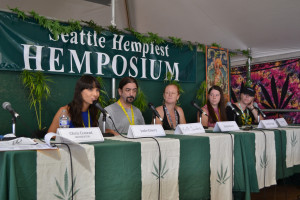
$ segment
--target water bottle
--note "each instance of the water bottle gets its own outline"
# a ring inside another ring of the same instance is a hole
[[[62,111],[62,112],[59,118],[59,127],[62,128],[69,128],[70,123],[68,114],[67,113],[65,109],[63,110]]]

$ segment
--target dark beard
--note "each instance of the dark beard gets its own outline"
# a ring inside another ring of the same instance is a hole
[[[134,98],[136,97],[130,96],[126,98],[126,102],[132,104],[130,103],[134,103],[132,102],[136,99]]]

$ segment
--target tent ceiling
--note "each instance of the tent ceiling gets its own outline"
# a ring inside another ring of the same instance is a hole
[[[128,26],[126,7],[126,1],[128,6],[129,20],[132,27],[137,31],[143,33],[152,32],[164,37],[172,36],[179,37],[186,41],[197,42],[205,44],[210,44],[215,42],[228,49],[244,49],[251,48],[254,61],[263,58],[274,59],[281,55],[300,55],[300,25],[299,27],[300,14],[299,10],[300,6],[300,0],[231,0],[227,1],[213,0],[175,0],[171,1],[167,0],[116,0],[116,23],[118,28],[124,28]],[[7,9],[7,6],[13,8],[17,7],[22,10],[27,11],[33,10],[42,15],[63,20],[73,19],[80,20],[93,20],[98,24],[104,26],[110,25],[111,21],[111,4],[110,0],[54,0],[50,1],[44,0],[0,0],[0,9]],[[233,57],[232,64],[237,63],[245,58]]]

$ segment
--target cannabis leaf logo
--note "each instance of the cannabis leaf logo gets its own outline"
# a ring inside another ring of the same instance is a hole
[[[260,164],[261,168],[266,168],[268,166],[269,162],[268,158],[266,154],[266,150],[265,149],[262,156],[260,156]]]
[[[155,163],[154,161],[153,163],[153,167],[154,165],[155,172],[150,172],[157,178],[155,179],[163,178],[164,178],[164,177],[168,171],[170,169],[166,169],[166,166],[167,160],[165,160],[162,169],[161,167],[161,171],[160,175],[159,172],[158,168]]]
[[[54,195],[57,199],[66,200],[70,200],[72,196],[72,187],[69,188],[68,172],[66,167],[66,170],[64,176],[64,191],[61,186],[55,177],[56,183],[56,185],[58,189],[59,193],[59,195],[55,194]],[[75,196],[79,190],[78,188],[76,191],[75,190],[73,196]],[[73,187],[74,187],[76,180],[76,176],[73,181]]]
[[[226,167],[225,173],[223,169],[223,164],[221,164],[221,168],[220,173],[218,170],[217,173],[218,177],[217,181],[220,185],[222,184],[226,184],[226,182],[230,177],[231,176],[226,177],[227,175],[227,173],[228,167]]]
[[[274,76],[272,76],[271,81],[271,89],[274,102],[272,102],[272,100],[270,96],[268,91],[266,89],[262,84],[259,84],[261,88],[265,98],[268,104],[262,103],[261,104],[267,109],[284,109],[288,104],[295,93],[291,93],[285,100],[285,98],[287,94],[289,83],[289,76],[292,74],[288,74],[285,82],[282,88],[281,93],[280,101],[279,102],[277,88],[276,82]],[[279,113],[274,112],[270,112],[272,113],[268,113],[267,116],[272,116],[277,114]]]
[[[294,132],[293,133],[291,137],[291,143],[292,147],[296,147],[294,146],[296,145],[298,141],[297,142],[297,138]]]

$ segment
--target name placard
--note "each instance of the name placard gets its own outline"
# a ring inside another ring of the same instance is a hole
[[[99,142],[103,142],[104,140],[103,136],[99,127],[92,127],[90,128],[58,128],[57,131],[57,135],[62,136],[60,137],[56,137],[56,142],[63,142],[64,138],[65,138],[72,141],[76,143],[80,143]]]
[[[164,136],[166,135],[164,130],[162,126],[163,125],[130,125],[129,128],[127,136],[129,138],[136,138],[149,137]]]
[[[240,130],[236,122],[237,121],[223,121],[221,122],[217,122],[213,130],[213,132],[221,132],[236,131]]]
[[[205,133],[205,131],[201,123],[191,123],[187,124],[178,124],[175,130],[174,134],[180,134],[187,135],[199,133]]]
[[[259,123],[259,124],[257,128],[261,128],[265,129],[272,128],[278,128],[278,126],[274,119],[268,119],[266,120],[261,120]]]
[[[288,126],[288,124],[284,118],[279,118],[275,119],[275,120],[279,127],[284,127]]]

